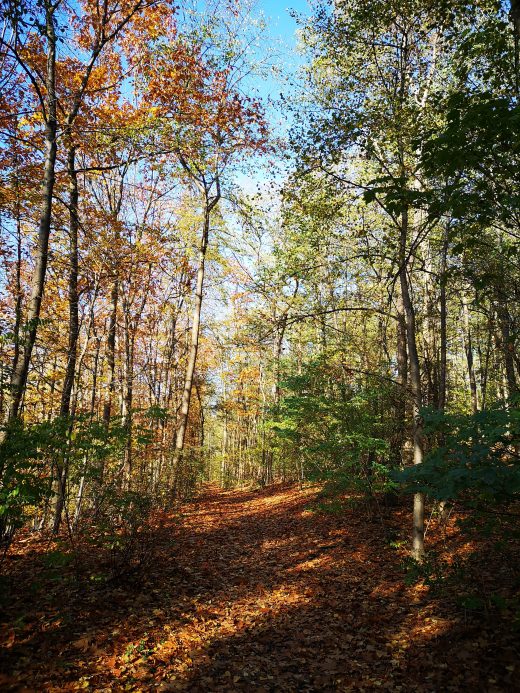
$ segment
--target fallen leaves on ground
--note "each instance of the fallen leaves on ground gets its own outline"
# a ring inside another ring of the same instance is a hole
[[[371,519],[354,507],[334,516],[308,512],[317,489],[277,486],[261,491],[223,491],[211,486],[178,513],[159,517],[154,538],[154,557],[139,590],[113,585],[88,586],[69,577],[65,568],[59,575],[45,568],[44,556],[49,544],[40,538],[23,536],[4,563],[4,584],[7,590],[1,636],[2,652],[0,687],[7,691],[254,691],[258,693],[285,691],[519,691],[518,638],[508,621],[470,617],[444,598],[433,596],[425,585],[406,586],[402,564],[405,551],[393,549],[377,518]],[[405,509],[394,509],[386,522],[405,537],[409,516]],[[443,540],[449,552],[465,549],[452,521]]]

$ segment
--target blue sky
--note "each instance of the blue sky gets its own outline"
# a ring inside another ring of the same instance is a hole
[[[263,13],[268,22],[268,36],[273,39],[274,44],[279,44],[281,56],[285,73],[290,75],[302,62],[301,58],[297,52],[297,38],[296,33],[298,26],[296,19],[291,15],[291,11],[307,16],[310,12],[307,0],[281,0],[258,0],[258,10]]]
[[[290,16],[289,11],[293,10],[299,13],[307,14],[309,10],[307,0],[288,0],[280,2],[279,0],[259,0],[259,8],[265,13],[266,17],[271,17],[273,20],[273,28],[278,32],[280,36],[286,37],[288,41],[292,40],[296,26],[295,20]]]
[[[260,96],[266,107],[272,133],[278,136],[285,136],[291,124],[289,112],[280,105],[280,94],[289,97],[294,93],[298,70],[304,63],[304,59],[297,51],[298,39],[296,33],[298,29],[298,23],[291,13],[293,11],[304,16],[309,16],[311,11],[307,0],[258,0],[254,12],[264,16],[267,24],[266,33],[256,57],[262,60],[264,51],[270,55],[269,63],[278,66],[280,74],[278,78],[275,74],[261,81],[254,75],[245,88]],[[257,192],[259,187],[273,180],[282,181],[284,176],[281,170],[277,171],[278,166],[272,162],[257,162],[257,164],[246,172],[237,173],[234,181],[246,192]],[[282,161],[278,162],[283,168]]]

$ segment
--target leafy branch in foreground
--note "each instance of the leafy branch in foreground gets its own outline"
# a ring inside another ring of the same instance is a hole
[[[432,447],[423,465],[394,472],[394,478],[403,483],[407,490],[419,490],[440,501],[459,500],[465,505],[484,510],[490,507],[501,508],[518,500],[520,496],[520,411],[516,407],[497,404],[492,408],[472,414],[447,414],[431,411],[425,411],[426,430],[430,440],[442,442]]]

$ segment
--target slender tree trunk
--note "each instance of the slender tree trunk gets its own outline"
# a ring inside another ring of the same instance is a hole
[[[443,243],[441,253],[440,276],[440,295],[439,299],[440,307],[440,350],[439,373],[438,396],[438,410],[443,413],[445,412],[447,399],[447,290],[447,262],[448,240],[448,230],[445,228]],[[445,500],[439,502],[438,508],[441,519],[446,519],[448,514]],[[445,442],[442,433],[439,437],[439,443],[443,446]]]
[[[20,335],[22,320],[22,309],[23,295],[21,279],[22,257],[22,240],[21,217],[20,201],[19,178],[19,173],[17,167],[16,180],[16,259],[15,282],[15,322],[13,331],[14,353],[12,367],[12,372],[16,371],[20,355]]]
[[[70,146],[67,157],[67,171],[69,179],[69,279],[68,287],[69,309],[69,334],[68,339],[67,362],[60,406],[60,417],[69,417],[71,409],[71,400],[76,371],[77,349],[79,334],[78,263],[79,202],[79,196],[77,174],[75,167],[75,146]],[[53,526],[53,532],[57,533],[60,527],[63,510],[66,500],[66,491],[69,461],[68,449],[66,450],[62,464],[57,463],[56,470],[57,493]]]
[[[273,345],[274,371],[274,379],[272,387],[272,398],[275,411],[277,411],[280,401],[281,392],[280,388],[281,368],[281,362],[283,343],[287,322],[287,311],[282,316]],[[265,465],[264,470],[264,481],[266,485],[273,483],[274,479],[274,451],[271,449],[265,451],[263,457]]]
[[[54,21],[55,6],[49,0],[45,0],[46,22],[45,32],[47,43],[46,76],[45,80],[46,94],[46,107],[44,176],[42,188],[42,203],[34,268],[32,278],[27,318],[28,328],[23,350],[12,374],[10,392],[10,402],[6,412],[6,423],[9,424],[18,417],[20,406],[26,386],[32,353],[36,339],[47,270],[49,241],[51,226],[53,203],[53,195],[55,180],[57,117],[55,88],[56,84],[56,37]]]
[[[490,362],[493,338],[493,330],[492,317],[488,316],[486,347],[485,355],[483,355],[480,346],[479,347],[480,377],[481,397],[481,408],[485,411],[487,404],[487,397]]]
[[[226,378],[224,377],[223,366],[225,355],[222,359],[222,367],[221,374],[223,385],[223,390],[222,397],[224,405],[223,412],[224,418],[222,436],[221,459],[221,468],[220,473],[221,485],[224,489],[226,487],[227,473],[227,466],[228,436],[228,423],[227,400],[227,395]]]
[[[520,0],[511,0],[510,18],[513,24],[514,48],[514,58],[515,80],[515,93],[517,97],[520,93]]]
[[[112,412],[112,402],[115,389],[115,354],[116,338],[117,316],[119,292],[119,280],[116,274],[113,280],[111,291],[109,325],[107,339],[108,384],[103,411],[103,422],[108,429]]]
[[[406,258],[409,223],[409,209],[405,207],[402,214],[400,246],[400,281],[402,298],[406,321],[407,344],[410,370],[410,384],[413,394],[413,409],[414,419],[413,440],[414,464],[422,464],[424,455],[423,450],[423,426],[420,411],[422,407],[422,391],[420,367],[416,337],[416,325],[415,312],[411,296],[408,275],[409,264]],[[413,531],[412,538],[413,556],[418,560],[422,560],[424,553],[424,494],[417,492],[414,496],[413,515]]]
[[[281,356],[287,320],[287,314],[282,316],[273,345],[274,371],[274,380],[272,388],[272,397],[274,406],[277,407],[280,401]]]
[[[396,426],[397,432],[395,450],[395,461],[399,467],[403,462],[403,454],[406,431],[406,412],[408,380],[408,354],[407,343],[406,316],[403,304],[401,291],[399,289],[399,295],[397,301],[397,365],[399,388],[397,395],[396,412]]]
[[[511,335],[511,319],[507,307],[501,297],[497,297],[497,314],[500,332],[500,344],[503,355],[506,378],[508,394],[510,398],[518,395],[518,386],[516,381],[516,377],[514,361],[514,344]]]
[[[69,329],[67,363],[61,401],[60,414],[63,418],[70,414],[71,399],[76,370],[77,350],[79,331],[78,264],[79,202],[79,196],[77,175],[75,167],[75,147],[73,146],[68,150],[67,165],[67,170],[69,178],[70,193],[69,200],[69,232],[70,236],[69,243],[69,284],[68,288],[69,298]]]
[[[440,357],[439,380],[439,390],[438,409],[443,412],[445,411],[447,396],[447,263],[448,241],[448,232],[446,228],[444,235],[441,258],[440,277]]]
[[[88,465],[88,453],[85,453],[83,461],[83,469],[77,496],[73,523],[73,527],[76,529],[80,519],[86,481],[86,473]],[[101,339],[96,337],[96,347],[94,357],[92,388],[90,403],[89,421],[92,423],[94,415],[96,400],[96,395],[99,359],[101,344]]]
[[[179,475],[181,458],[184,447],[187,429],[189,414],[192,389],[199,345],[200,325],[203,296],[206,254],[208,245],[211,211],[206,198],[202,236],[199,251],[199,263],[197,273],[195,296],[195,303],[193,311],[189,350],[180,410],[178,427],[176,433],[173,466],[175,474],[175,484]]]
[[[200,423],[199,446],[201,449],[204,447],[205,441],[205,417],[202,399],[199,386],[195,385],[198,404],[199,404],[199,417]]]
[[[133,403],[133,380],[134,358],[134,342],[130,323],[129,308],[125,299],[123,305],[125,332],[125,382],[124,405],[124,422],[126,437],[125,457],[124,480],[125,489],[129,487],[132,473],[132,431],[133,417],[132,413]]]
[[[473,344],[471,331],[469,310],[467,301],[464,298],[462,307],[465,333],[464,342],[468,371],[472,408],[473,414],[479,411],[477,384],[474,365]]]
[[[437,306],[436,287],[433,280],[434,274],[434,270],[432,260],[432,248],[428,243],[425,254],[425,265],[426,275],[424,288],[425,290],[425,310],[423,324],[424,364],[424,372],[427,377],[426,390],[423,394],[425,402],[429,406],[439,407],[439,367],[436,324],[436,310]]]

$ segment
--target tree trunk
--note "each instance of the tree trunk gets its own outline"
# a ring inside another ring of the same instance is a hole
[[[79,196],[77,175],[75,167],[75,147],[71,146],[68,151],[67,162],[67,171],[69,178],[69,281],[68,289],[69,299],[69,334],[68,339],[67,362],[60,407],[60,417],[69,417],[71,409],[71,398],[75,378],[79,332],[78,287],[78,242],[79,220]],[[57,493],[53,526],[53,532],[58,533],[66,498],[66,490],[68,471],[68,454],[66,450],[62,464],[56,463],[56,471]]]
[[[497,299],[497,313],[500,332],[500,344],[503,354],[506,377],[508,394],[509,398],[516,396],[518,393],[518,388],[516,378],[514,360],[514,344],[511,335],[511,319],[507,307],[500,296]]]
[[[133,405],[133,381],[134,359],[134,341],[130,324],[129,308],[126,300],[124,300],[123,305],[125,332],[124,330],[125,342],[125,382],[124,405],[124,424],[126,437],[123,486],[129,489],[132,472],[132,435],[133,415],[132,411]]]
[[[473,345],[470,322],[469,310],[467,302],[464,298],[462,308],[463,308],[464,330],[465,328],[464,342],[468,371],[472,408],[473,413],[477,413],[479,409],[478,400],[477,384],[476,380],[474,364]]]
[[[70,413],[70,406],[76,368],[77,354],[77,347],[79,335],[78,284],[78,242],[79,220],[79,198],[77,174],[75,168],[75,149],[73,145],[69,150],[67,160],[67,170],[69,178],[70,193],[69,198],[69,232],[70,236],[69,243],[69,284],[68,288],[69,298],[69,336],[68,341],[67,364],[61,400],[60,416],[67,417]]]
[[[110,419],[112,414],[112,401],[115,390],[115,355],[117,316],[119,289],[119,281],[117,275],[113,279],[111,294],[111,301],[107,345],[108,384],[103,411],[103,420],[107,430],[110,423]]]
[[[423,371],[426,377],[426,390],[423,394],[425,403],[429,406],[439,408],[439,366],[436,323],[436,315],[437,303],[436,286],[433,278],[435,277],[432,259],[432,248],[428,242],[425,254],[425,265],[426,275],[424,285],[425,296],[424,303],[423,337],[424,351]]]
[[[423,426],[420,412],[422,405],[422,391],[420,367],[416,337],[416,327],[415,312],[412,301],[408,276],[409,264],[407,260],[407,245],[409,221],[409,210],[405,207],[402,213],[400,248],[400,281],[402,298],[406,321],[407,344],[410,370],[410,384],[413,395],[413,411],[414,417],[413,440],[414,464],[421,464],[423,460]],[[416,560],[421,560],[424,556],[424,494],[417,492],[414,496],[413,513],[413,528],[412,541],[413,555]]]
[[[438,409],[443,412],[445,411],[447,398],[447,263],[448,241],[448,232],[446,228],[444,236],[442,249],[440,273],[440,357],[439,380],[439,390]]]
[[[511,0],[510,17],[513,25],[514,47],[514,58],[515,80],[515,93],[517,97],[520,93],[520,0]]]
[[[180,410],[180,418],[176,434],[174,453],[172,461],[175,475],[175,485],[179,475],[181,458],[184,447],[188,422],[192,389],[199,344],[200,327],[205,271],[205,262],[209,236],[210,224],[210,214],[211,210],[206,198],[204,214],[204,222],[201,243],[199,249],[199,263],[197,274],[195,296],[195,303],[193,311],[192,324],[187,365],[186,370]]]
[[[21,403],[26,386],[32,352],[36,341],[48,261],[48,252],[52,215],[55,178],[57,117],[55,88],[56,84],[56,36],[54,22],[54,6],[47,0],[45,3],[46,19],[45,33],[47,41],[47,52],[45,86],[46,90],[46,118],[44,139],[45,143],[44,177],[42,187],[42,203],[34,268],[32,278],[27,319],[28,327],[23,350],[12,374],[10,390],[10,402],[6,412],[6,421],[8,425],[18,417]]]
[[[274,381],[272,387],[272,398],[275,411],[278,411],[278,407],[280,402],[281,392],[280,388],[281,368],[281,360],[283,344],[288,317],[287,311],[282,315],[273,346],[274,370]],[[274,452],[272,449],[264,450],[263,459],[264,465],[263,480],[266,485],[272,484],[274,480]]]
[[[23,294],[21,278],[22,260],[22,240],[21,217],[19,179],[18,167],[17,166],[16,177],[16,258],[15,283],[15,322],[13,332],[14,353],[12,367],[12,373],[17,369],[20,353],[20,334],[22,322],[22,314]]]
[[[86,473],[89,461],[88,452],[86,452],[83,461],[83,469],[77,496],[73,524],[74,529],[76,529],[80,519],[86,481]],[[89,421],[92,424],[95,408],[99,358],[101,343],[101,339],[96,337],[96,347],[94,357],[92,384],[92,389],[90,403]]]
[[[395,461],[398,466],[402,466],[406,429],[406,411],[408,379],[408,355],[407,342],[406,319],[401,292],[399,292],[397,303],[397,370],[399,389],[397,394],[396,411],[396,429]]]

